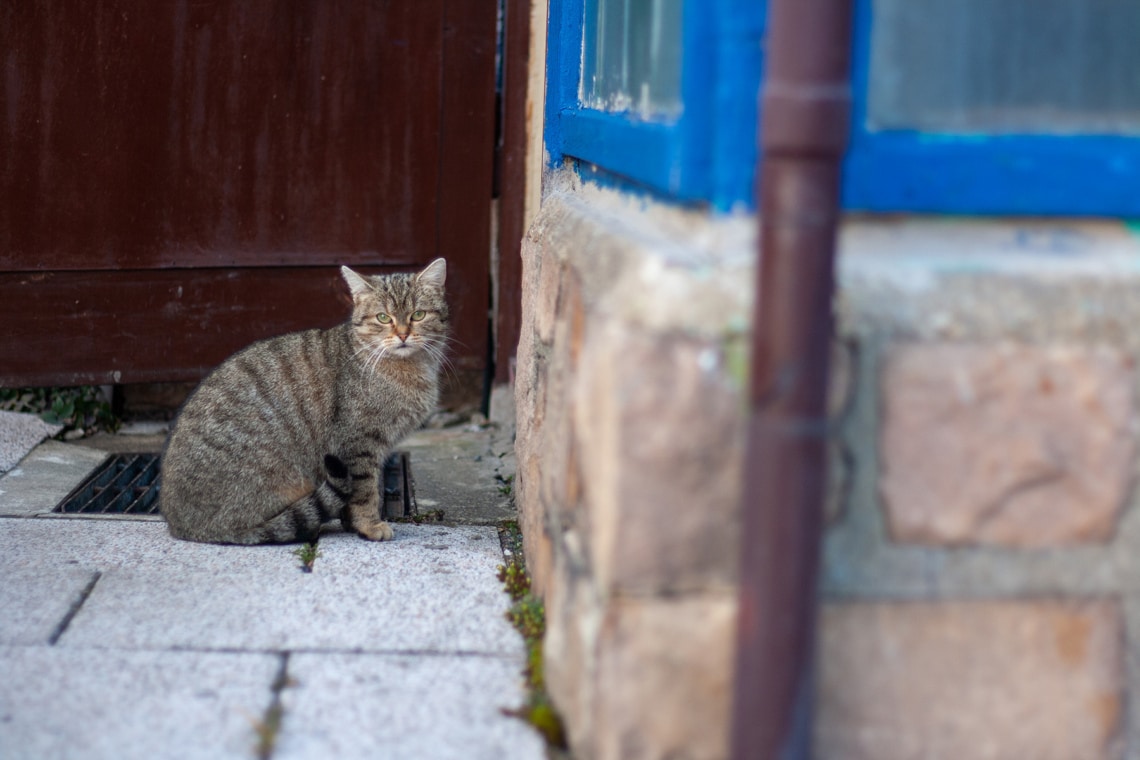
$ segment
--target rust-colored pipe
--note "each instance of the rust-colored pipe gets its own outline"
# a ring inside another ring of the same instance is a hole
[[[826,396],[832,321],[833,269],[838,210],[840,163],[847,140],[850,108],[849,76],[851,0],[770,0],[765,78],[761,94],[759,264],[753,328],[750,410],[743,496],[743,542],[731,757],[790,760],[809,757],[813,690],[815,595],[826,473]]]

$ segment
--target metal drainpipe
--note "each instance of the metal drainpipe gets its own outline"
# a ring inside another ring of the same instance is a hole
[[[732,732],[732,757],[789,760],[809,757],[813,694],[816,587],[826,475],[826,396],[832,327],[833,265],[838,213],[840,163],[847,140],[850,109],[849,68],[852,0],[770,0],[765,79],[761,94],[759,264],[753,328],[750,410],[743,497],[743,547]]]

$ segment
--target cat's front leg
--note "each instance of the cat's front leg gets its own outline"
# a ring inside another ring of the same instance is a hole
[[[379,476],[380,468],[377,457],[369,452],[361,452],[347,458],[352,480],[352,492],[348,502],[341,512],[342,526],[369,540],[380,541],[393,539],[393,531],[389,523],[381,519],[380,511]]]
[[[370,540],[379,541],[390,540],[394,537],[394,533],[389,523],[377,517],[375,518],[369,517],[367,518],[353,518],[353,526],[357,533],[362,537]]]

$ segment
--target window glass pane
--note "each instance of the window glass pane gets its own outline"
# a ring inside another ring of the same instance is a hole
[[[870,129],[914,129],[934,133],[1140,134],[1140,2],[1134,0],[874,0],[867,125]]]
[[[630,112],[646,119],[667,118],[679,115],[681,107],[682,0],[588,0],[585,4],[585,38],[583,48],[583,67],[579,97],[584,106],[614,112]]]

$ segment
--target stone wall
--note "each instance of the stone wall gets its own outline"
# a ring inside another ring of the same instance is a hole
[[[536,586],[545,592],[547,614],[546,671],[549,688],[565,718],[573,747],[581,758],[723,757],[728,715],[738,549],[738,485],[740,480],[744,354],[754,229],[750,219],[707,220],[703,215],[645,208],[618,195],[590,189],[569,189],[549,195],[524,245],[524,318],[516,374],[518,472],[516,490],[528,564]]]
[[[1138,378],[1134,364],[1140,344],[1140,244],[1124,225],[913,220],[848,223],[844,229],[839,278],[840,339],[852,358],[852,394],[837,428],[850,480],[825,538],[816,731],[817,756],[851,758],[1111,758],[1140,756],[1139,668],[1134,653],[1140,650],[1140,528],[1135,501]]]
[[[1134,492],[1137,376],[1132,360],[1140,349],[1140,247],[1123,226],[858,220],[845,223],[841,246],[833,413],[836,421],[820,597],[816,756],[823,758],[1108,758],[1140,756],[1140,700],[1131,697],[1140,675],[1140,543]],[[651,206],[598,190],[564,187],[549,194],[524,246],[524,316],[516,379],[518,500],[530,569],[548,604],[547,674],[578,758],[724,758],[731,693],[743,407],[754,219],[719,219]]]

